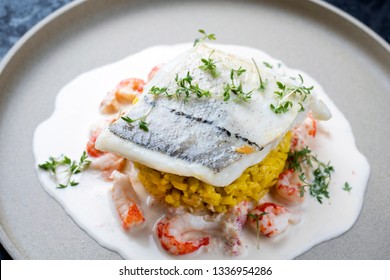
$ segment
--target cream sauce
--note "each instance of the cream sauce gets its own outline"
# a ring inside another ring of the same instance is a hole
[[[318,123],[317,137],[310,145],[315,154],[324,162],[330,161],[335,170],[329,189],[330,199],[324,199],[323,204],[319,204],[316,199],[308,195],[303,205],[291,211],[302,213],[300,222],[289,226],[286,232],[274,238],[260,237],[258,249],[258,241],[255,233],[249,229],[242,231],[247,249],[242,255],[235,257],[225,255],[222,248],[213,250],[213,242],[207,247],[203,247],[197,252],[189,255],[178,257],[171,256],[162,249],[155,235],[154,226],[156,220],[161,217],[161,209],[144,200],[142,207],[148,221],[146,227],[140,231],[132,233],[123,231],[111,200],[112,183],[104,181],[98,171],[88,170],[78,177],[80,185],[63,189],[56,188],[56,181],[46,172],[37,168],[39,178],[45,190],[58,201],[79,226],[104,247],[117,252],[125,259],[168,259],[172,258],[189,259],[229,259],[233,258],[244,259],[290,259],[298,256],[321,242],[339,236],[353,226],[360,212],[369,175],[369,166],[364,156],[357,150],[351,128],[347,120],[325,93],[321,86],[305,73],[282,66],[278,71],[285,71],[288,76],[297,76],[298,72],[304,76],[305,84],[314,86],[319,96],[329,107],[333,115],[331,120]],[[34,137],[33,148],[37,165],[47,160],[49,156],[55,156],[63,154],[75,159],[79,158],[88,140],[91,124],[104,117],[99,113],[99,105],[108,91],[114,87],[120,80],[132,77],[140,78],[146,80],[149,72],[155,65],[167,62],[190,48],[190,43],[171,46],[160,46],[152,47],[119,61],[80,75],[64,87],[57,96],[55,110],[52,116],[37,127]],[[258,50],[242,46],[222,45],[213,45],[221,50],[276,65],[281,62]],[[341,189],[346,181],[353,188],[349,193]]]

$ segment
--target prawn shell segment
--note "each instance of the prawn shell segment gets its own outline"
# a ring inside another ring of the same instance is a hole
[[[129,205],[128,210],[125,214],[122,214],[118,212],[121,217],[122,223],[122,227],[123,229],[128,231],[132,229],[133,227],[137,227],[145,222],[145,219],[141,211],[135,203]]]

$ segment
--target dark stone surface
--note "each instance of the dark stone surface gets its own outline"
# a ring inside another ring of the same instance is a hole
[[[325,1],[337,7],[353,16],[365,24],[377,33],[389,43],[390,43],[390,0],[327,0]]]
[[[0,60],[17,41],[25,33],[33,26],[42,19],[55,10],[72,1],[70,0],[0,0]]]
[[[54,11],[73,0],[0,0],[0,60],[17,41],[25,33],[33,26],[42,19]],[[390,0],[324,0],[345,11],[361,21],[376,32],[389,43],[390,41]],[[12,259],[0,244],[0,260]]]

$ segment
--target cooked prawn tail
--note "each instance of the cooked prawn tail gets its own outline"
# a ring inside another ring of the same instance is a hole
[[[163,249],[173,255],[183,255],[195,252],[203,246],[209,245],[210,239],[208,231],[214,226],[214,223],[205,221],[203,217],[185,213],[185,214],[172,217],[164,217],[157,223],[156,230],[157,236]]]
[[[121,223],[123,229],[127,231],[133,231],[142,227],[145,223],[145,218],[140,208],[136,203],[137,197],[135,192],[133,189],[129,176],[121,173],[117,171],[114,171],[111,176],[113,180],[112,198],[118,213]]]
[[[284,201],[290,204],[300,204],[304,202],[304,196],[301,190],[304,184],[299,177],[299,173],[291,169],[287,169],[281,173],[276,184],[276,194]]]
[[[253,228],[258,232],[268,237],[271,237],[283,233],[288,227],[289,223],[292,219],[292,215],[290,211],[285,207],[281,205],[271,202],[266,202],[257,206],[252,210],[250,211],[248,221],[249,225]]]

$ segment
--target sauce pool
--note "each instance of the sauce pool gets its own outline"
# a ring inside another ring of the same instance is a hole
[[[340,235],[352,227],[360,212],[369,175],[369,166],[364,156],[357,150],[351,128],[347,120],[325,93],[321,86],[306,74],[300,71],[281,66],[279,71],[283,71],[289,76],[297,76],[300,72],[305,78],[305,84],[314,86],[319,96],[331,110],[333,117],[328,121],[318,123],[317,135],[309,146],[322,162],[330,161],[335,170],[329,188],[330,199],[324,199],[321,205],[316,199],[307,194],[305,202],[299,211],[303,211],[299,223],[289,225],[288,230],[279,236],[273,238],[261,237],[258,241],[256,234],[247,228],[243,232],[246,248],[245,253],[237,257],[232,257],[224,254],[222,249],[202,248],[196,253],[178,257],[182,259],[293,259],[319,243]],[[63,154],[78,160],[89,138],[90,125],[103,118],[99,110],[99,106],[109,90],[121,80],[131,77],[147,80],[147,75],[154,66],[168,61],[192,47],[190,43],[180,45],[151,47],[115,63],[90,71],[79,76],[62,88],[57,97],[55,110],[51,117],[39,125],[36,129],[33,142],[33,149],[37,166],[51,157]],[[161,248],[154,231],[154,222],[148,222],[146,227],[139,232],[129,233],[122,230],[119,219],[111,201],[112,182],[105,182],[97,171],[88,170],[79,177],[79,186],[62,189],[56,188],[56,183],[48,173],[38,169],[38,176],[45,190],[59,202],[76,223],[100,244],[106,248],[118,252],[124,259],[160,259],[179,258],[170,255]],[[256,49],[240,46],[213,44],[216,48],[248,58],[252,57],[276,65],[284,65],[268,55]],[[147,220],[154,221],[161,217],[159,209],[142,205]],[[342,189],[346,181],[352,188],[350,193]]]

